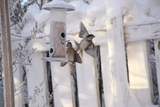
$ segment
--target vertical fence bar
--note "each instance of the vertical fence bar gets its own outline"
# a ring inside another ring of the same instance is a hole
[[[22,56],[18,55],[20,54],[15,52],[19,52],[18,49],[19,47],[20,49],[20,45],[18,44],[22,44],[21,45],[25,43],[22,41],[12,41],[12,49],[13,63],[14,63],[13,66],[13,71],[14,87],[14,93],[15,103],[15,107],[23,107],[25,105],[24,98],[25,100],[24,95],[24,89],[23,84],[24,86],[23,75],[23,70],[22,65],[18,62],[21,58],[22,60]],[[18,59],[19,59],[19,60],[15,60]]]
[[[160,63],[160,58],[159,60],[160,56],[160,39],[155,39],[157,40],[154,40],[155,54],[156,59],[156,63],[157,75],[158,87],[159,97],[160,95],[160,65],[159,67]],[[159,98],[159,103],[160,101],[160,96]]]
[[[112,97],[112,101],[113,101],[111,106],[114,107],[127,107],[128,99],[128,87],[127,76],[126,65],[125,48],[124,42],[123,25],[122,16],[121,14],[111,19],[108,19],[107,22],[107,35],[108,55],[108,59],[105,60],[108,60],[108,70],[110,71],[102,71],[105,72],[110,72],[112,77],[111,76],[112,80],[113,81],[109,81],[111,82],[109,87],[111,87]],[[105,78],[104,76],[103,78]],[[106,105],[108,105],[107,103]]]
[[[45,63],[46,62],[41,59],[42,58],[44,57],[44,52],[35,52],[30,56],[31,58],[31,65],[26,65],[27,79],[28,90],[29,106],[32,107],[49,107],[49,99],[48,90],[47,73]]]
[[[60,62],[51,62],[51,66],[52,82],[53,89],[54,101],[54,107],[75,107],[74,105],[74,101],[72,96],[73,94],[71,93],[74,93],[72,89],[71,79],[70,75],[71,77],[70,72],[68,66],[68,65],[63,66],[65,67],[60,67]]]
[[[94,59],[90,56],[84,52],[83,53],[83,62],[82,64],[78,64],[77,62],[76,66],[77,76],[78,89],[79,103],[79,107],[100,107],[99,89],[99,88],[96,83],[98,83],[98,78],[96,72],[94,61]]]
[[[2,30],[2,49],[3,59],[2,57],[3,63],[4,79],[4,89],[5,107],[12,107],[16,106],[14,104],[14,89],[13,80],[12,63],[12,54],[11,47],[10,32],[9,15],[8,0],[1,0],[0,3],[1,18]]]
[[[15,107],[23,107],[24,103],[25,103],[24,100],[24,94],[23,90],[24,92],[23,85],[23,77],[22,72],[23,74],[22,67],[22,66],[18,64],[17,63],[14,67],[13,65],[13,69],[14,75],[13,73],[14,77],[14,86],[15,92],[14,96],[15,100]]]
[[[73,107],[76,107],[76,103],[75,90],[75,83],[74,79],[75,79],[73,75],[70,75],[71,87],[71,91],[72,97]]]
[[[105,106],[108,107],[112,101],[112,89],[111,85],[112,79],[112,73],[110,72],[109,71],[108,55],[108,48],[107,43],[106,45],[102,45],[100,46],[101,60],[102,73],[104,92],[104,96]]]
[[[132,91],[142,106],[144,106],[144,107],[149,104],[152,104],[152,100],[153,94],[151,81],[151,71],[149,53],[150,55],[148,43],[147,41],[138,41],[136,42],[131,42],[127,44],[127,51],[128,61],[129,75],[130,87]]]

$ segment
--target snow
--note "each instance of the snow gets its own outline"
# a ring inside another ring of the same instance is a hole
[[[160,7],[158,7],[160,3],[160,1],[156,0],[104,0],[106,5],[106,14],[107,12],[106,16],[107,18],[111,18],[119,14],[122,7],[122,12],[124,15],[124,19],[126,23],[134,25],[139,24],[152,23],[159,22],[160,16],[157,12],[160,10]]]
[[[105,6],[103,2],[103,0],[94,0],[90,5],[83,1],[74,1],[70,2],[70,5],[72,5],[77,8],[72,12],[68,12],[67,17],[67,33],[76,33],[80,31],[79,26],[81,21],[84,23],[88,30],[92,30],[91,31],[100,29],[105,29],[106,25],[105,23],[106,21],[106,17],[104,16],[105,12],[104,7],[105,9]],[[49,35],[50,29],[49,19],[50,15],[50,11],[45,10],[41,10],[35,5],[31,5],[28,9],[27,13],[25,14],[24,18],[28,20],[28,21],[24,27],[22,33],[24,33],[30,35],[31,35],[30,31],[33,30],[33,26],[34,27],[36,22],[40,23],[45,22],[46,22],[46,26],[44,28],[44,33],[45,35]],[[51,5],[58,2],[51,2],[50,5]],[[63,3],[62,0],[61,2]],[[98,16],[97,14],[98,12]]]
[[[87,9],[88,4],[83,1],[72,1],[70,4],[74,6],[75,7],[76,7],[75,11],[71,12],[67,15],[67,32],[70,33],[68,32],[72,33],[75,33],[79,31],[79,24],[81,20],[83,20],[87,22],[87,15],[85,13]]]
[[[28,9],[27,13],[31,13],[29,14],[36,20],[38,18],[36,18],[39,13],[40,15],[40,9],[35,5],[31,5]]]
[[[67,25],[66,29],[68,34],[71,33],[75,33],[79,32],[80,28],[79,29],[80,23],[81,22],[83,22],[86,27],[89,31],[90,32],[96,30],[101,30],[106,29],[106,19],[108,18],[112,18],[119,14],[121,12],[121,8],[122,8],[122,12],[124,15],[124,23],[127,25],[134,25],[150,23],[155,23],[160,21],[160,15],[159,13],[160,9],[159,4],[160,6],[160,1],[158,0],[93,0],[90,5],[85,2],[83,1],[73,1],[68,4],[75,6],[75,11],[68,12],[67,15]],[[37,32],[35,36],[37,37],[50,35],[50,11],[44,10],[45,9],[40,10],[36,5],[30,5],[27,12],[23,18],[27,21],[24,25],[23,30],[20,31],[22,35],[32,35],[31,30],[32,32],[35,27],[36,21],[38,25],[38,27],[41,27],[42,23],[45,23],[44,28],[44,32]],[[129,92],[128,107],[142,107],[129,89]],[[58,0],[55,0],[44,6],[53,5],[54,5],[59,2]],[[60,1],[60,7],[61,6],[68,6],[64,1]],[[152,107],[152,105],[148,105],[147,107]],[[70,8],[72,7],[67,7]]]
[[[45,36],[46,35],[50,35],[50,23],[47,23],[44,29]]]
[[[93,0],[93,1],[90,5],[83,1],[75,1],[71,2],[72,5],[76,7],[76,9],[73,13],[68,15],[69,18],[67,18],[67,22],[71,22],[69,24],[67,23],[69,27],[68,27],[67,31],[70,33],[74,33],[75,31],[75,26],[71,26],[76,22],[72,22],[72,21],[74,18],[78,20],[78,22],[83,22],[88,30],[92,30],[105,29],[106,25],[106,18],[104,14],[105,14],[105,9],[104,11],[105,6],[103,2],[103,0]],[[76,31],[79,31],[79,26],[76,27],[78,27]],[[98,16],[97,14],[98,12]]]
[[[31,35],[30,34],[31,29],[34,27],[35,22],[29,22],[31,23],[27,23],[24,27],[23,29],[26,29],[21,32],[23,35],[29,35],[27,34]]]
[[[47,10],[49,10],[53,8],[65,8],[69,11],[71,11],[75,9],[72,5],[69,4],[64,1],[56,0],[54,0],[48,3],[43,5],[43,8]]]
[[[131,90],[130,88],[129,90],[129,96],[128,107],[142,107],[139,103],[134,95]]]
[[[90,3],[92,4],[87,4],[86,2],[82,1],[73,1],[69,3],[71,5],[75,7],[75,11],[68,12],[67,15],[67,33],[75,33],[79,32],[79,28],[80,22],[83,22],[86,27],[89,31],[99,30],[103,30],[106,29],[106,18],[111,18],[119,14],[122,7],[122,12],[124,15],[124,19],[125,25],[133,25],[150,23],[154,23],[159,22],[160,18],[159,11],[160,9],[159,4],[160,6],[160,1],[156,0],[92,0],[94,1]],[[26,24],[28,27],[24,27],[22,33],[24,32],[26,34],[30,34],[30,30],[32,30],[35,22],[42,23],[42,22],[46,22],[46,26],[43,28],[45,29],[43,35],[49,35],[50,29],[49,19],[50,15],[50,11],[45,10],[41,10],[35,5],[31,5],[28,9],[27,14],[26,12],[25,18],[29,20]],[[60,5],[64,5],[65,7],[66,3],[63,1],[59,1],[55,0],[51,2],[46,5],[53,5],[56,4],[60,2]],[[29,21],[33,19],[34,23],[31,21]],[[27,25],[31,23],[30,27]]]
[[[37,35],[38,36],[39,34],[39,36],[41,35],[46,36],[44,35],[49,35],[50,31],[50,22],[49,24],[50,11],[44,10],[40,10],[36,5],[33,5],[29,6],[28,10],[25,15],[24,18],[26,21],[25,27],[24,25],[22,32],[21,30],[21,33],[27,35],[32,35],[31,30],[32,32],[35,27],[37,21],[37,25],[39,25],[36,27],[40,27],[44,25],[42,24],[45,24],[44,29],[44,33],[40,34],[39,32]]]

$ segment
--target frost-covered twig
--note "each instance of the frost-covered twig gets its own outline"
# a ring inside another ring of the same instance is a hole
[[[18,64],[22,64],[21,65],[33,54],[36,50],[37,49],[32,49],[32,51],[29,55],[25,56],[25,57],[22,61],[16,62],[14,63]]]
[[[32,36],[35,37],[36,37],[37,34],[44,33],[44,29],[48,20],[48,19],[44,21],[41,22],[43,23],[37,23],[36,21],[35,25],[31,31],[30,31]]]
[[[22,18],[26,12],[27,11],[27,7],[28,5],[27,4],[23,5],[21,5],[21,1],[19,0],[15,3],[17,5],[13,6],[15,7],[11,9],[10,12],[10,20],[15,24],[19,24],[17,23],[22,22]]]
[[[18,34],[12,33],[10,34],[13,35],[13,36],[22,38],[22,39],[26,37],[30,37],[32,36]]]
[[[36,0],[36,3],[41,10],[42,10],[42,6],[46,3],[50,1],[53,1],[51,0]]]

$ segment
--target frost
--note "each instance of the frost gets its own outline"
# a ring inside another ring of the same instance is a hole
[[[74,7],[71,5],[70,5],[64,1],[58,0],[54,0],[44,5],[43,6],[44,9],[49,10],[53,8],[53,7],[56,8],[65,8],[69,11],[74,10]]]

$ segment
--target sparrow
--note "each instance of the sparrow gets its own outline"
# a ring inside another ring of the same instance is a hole
[[[78,53],[76,52],[72,46],[72,43],[70,42],[68,42],[66,46],[66,58],[72,59],[74,60],[70,62],[61,62],[61,67],[62,67],[64,66],[68,63],[71,73],[72,76],[73,74],[73,67],[75,62],[80,63],[82,63],[82,60]]]
[[[81,21],[80,30],[79,37],[82,38],[83,38],[81,42],[80,43],[79,45],[75,40],[76,47],[77,45],[77,50],[76,50],[82,57],[82,51],[84,50],[86,53],[95,58],[96,57],[96,53],[94,43],[92,41],[93,37],[94,38],[96,37],[92,34],[89,34],[87,30],[83,24]]]

